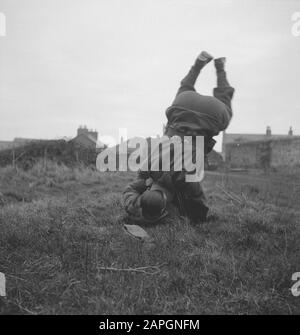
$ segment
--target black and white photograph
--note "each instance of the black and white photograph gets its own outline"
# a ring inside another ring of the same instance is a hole
[[[200,332],[204,315],[300,315],[300,0],[0,0],[0,316],[0,330],[3,317],[15,315],[24,316],[75,315],[93,316],[92,334],[115,332],[119,334],[178,330]]]

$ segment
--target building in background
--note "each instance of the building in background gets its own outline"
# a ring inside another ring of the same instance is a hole
[[[226,146],[229,144],[239,144],[249,142],[255,142],[273,139],[283,139],[287,138],[288,140],[292,135],[293,137],[293,130],[291,126],[290,128],[287,135],[273,135],[270,126],[267,126],[265,134],[253,134],[233,133],[229,133],[223,132],[222,151],[222,155],[225,160],[226,158]]]
[[[282,167],[289,167],[300,166],[300,136],[295,136],[293,133],[292,126],[289,130],[287,135],[273,135],[270,127],[267,127],[265,134],[230,134],[224,133],[223,137],[222,154],[225,160],[226,164],[229,168],[253,168],[264,169]]]
[[[80,126],[77,130],[77,134],[73,139],[61,138],[67,142],[70,141],[75,143],[84,148],[97,150],[103,147],[103,145],[98,139],[98,132],[95,130],[90,130],[85,126]],[[12,141],[0,141],[0,151],[8,149],[12,149],[20,147],[30,143],[48,141],[48,140],[43,139],[21,138],[16,138]]]
[[[72,142],[81,147],[89,149],[98,150],[102,148],[103,148],[103,144],[99,141],[98,140],[98,132],[95,130],[90,130],[85,126],[80,126],[77,130],[77,136],[70,140]]]
[[[31,143],[36,142],[47,141],[45,140],[39,139],[21,138],[16,138],[12,141],[0,141],[0,151],[17,148],[25,145]]]
[[[14,147],[14,142],[12,141],[0,141],[0,151],[4,150],[11,149]]]

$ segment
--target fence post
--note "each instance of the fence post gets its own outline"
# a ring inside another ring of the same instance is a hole
[[[47,147],[45,147],[44,152],[44,160],[43,164],[44,166],[43,165],[45,171],[47,167]]]
[[[12,156],[12,161],[13,169],[16,169],[15,156],[15,146],[13,142]]]

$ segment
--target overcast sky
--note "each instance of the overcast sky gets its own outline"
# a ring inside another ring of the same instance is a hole
[[[6,37],[0,37],[0,140],[10,140],[16,137],[45,138],[70,137],[75,135],[78,125],[85,125],[98,130],[101,135],[117,136],[119,127],[127,128],[129,136],[162,134],[162,124],[166,122],[165,110],[171,103],[180,81],[201,51],[206,50],[216,57],[226,56],[228,77],[236,92],[233,103],[234,117],[227,132],[264,133],[267,125],[271,126],[273,133],[287,133],[289,126],[294,126],[295,133],[300,134],[300,38],[291,34],[292,21],[291,16],[296,11],[300,12],[300,1],[260,1],[142,0],[0,0],[0,11],[6,15]],[[197,89],[204,94],[210,94],[215,84],[215,72],[212,62],[203,71],[197,83]]]

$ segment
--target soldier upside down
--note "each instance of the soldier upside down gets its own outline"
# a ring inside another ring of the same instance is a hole
[[[232,116],[231,102],[235,89],[229,85],[225,70],[225,57],[219,58],[214,60],[217,78],[217,86],[213,92],[213,96],[205,96],[196,92],[194,85],[201,71],[214,57],[203,50],[188,73],[182,81],[172,104],[166,111],[168,121],[164,135],[169,137],[178,136],[183,140],[184,136],[189,136],[194,144],[196,136],[204,136],[204,155],[208,154],[213,148],[216,142],[213,138],[228,127]],[[152,171],[138,171],[137,180],[127,186],[123,194],[124,200],[124,206],[129,219],[134,223],[156,223],[162,221],[171,213],[188,217],[193,224],[203,222],[207,219],[208,209],[202,187],[200,182],[186,182],[186,175],[192,172],[184,170],[180,171]],[[193,146],[193,156],[197,155]],[[148,154],[151,155],[151,149]]]

